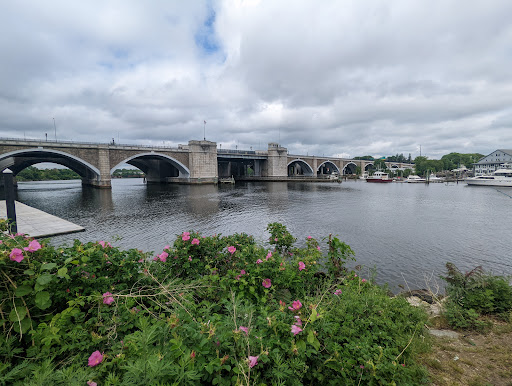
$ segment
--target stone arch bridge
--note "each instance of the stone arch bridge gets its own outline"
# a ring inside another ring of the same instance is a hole
[[[111,188],[111,173],[121,165],[126,163],[136,167],[145,173],[147,182],[162,182],[194,184],[199,183],[217,183],[219,178],[233,176],[237,178],[246,178],[264,180],[285,180],[296,177],[317,179],[333,173],[340,175],[355,174],[357,166],[366,171],[374,164],[370,161],[295,155],[289,155],[287,149],[271,142],[267,151],[226,150],[218,149],[215,142],[190,140],[187,145],[180,145],[176,148],[151,146],[107,144],[72,142],[7,139],[0,139],[0,171],[10,168],[15,176],[26,167],[43,162],[51,162],[66,166],[81,176],[83,184],[101,188]],[[389,164],[388,167],[405,168],[410,164]]]

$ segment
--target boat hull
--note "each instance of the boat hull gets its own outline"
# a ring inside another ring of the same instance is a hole
[[[394,181],[391,179],[374,179],[368,178],[367,177],[366,182],[375,183],[388,183]]]
[[[481,186],[493,186],[508,187],[512,187],[512,179],[466,179],[465,181],[468,185]]]

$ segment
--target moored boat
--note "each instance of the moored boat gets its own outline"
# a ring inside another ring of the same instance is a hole
[[[501,165],[501,167],[495,171],[490,175],[482,175],[474,177],[466,178],[465,181],[468,185],[496,186],[508,187],[512,187],[512,163],[506,163]]]
[[[378,171],[373,174],[374,175],[369,176],[366,178],[366,182],[381,183],[385,183],[392,182],[392,180],[387,173],[381,172],[382,171]]]
[[[444,178],[437,177],[436,175],[432,173],[432,175],[431,173],[428,179],[428,182],[435,183],[439,183],[444,182]]]
[[[410,183],[422,183],[426,182],[426,179],[424,178],[422,178],[417,175],[409,175],[405,181],[405,182]]]

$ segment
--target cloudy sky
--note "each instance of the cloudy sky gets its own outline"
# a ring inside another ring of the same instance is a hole
[[[172,146],[201,138],[206,120],[206,138],[229,148],[265,149],[268,142],[279,142],[292,153],[342,156],[412,154],[436,158],[453,151],[489,153],[498,148],[512,148],[512,1],[390,0],[313,0],[139,1],[1,0],[0,69],[0,137],[55,138],[54,117],[58,140],[134,143]]]

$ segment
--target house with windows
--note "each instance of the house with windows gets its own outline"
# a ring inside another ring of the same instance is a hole
[[[473,164],[473,176],[486,175],[490,174],[499,168],[504,163],[512,163],[512,149],[499,149],[486,156],[481,159],[476,163]]]

